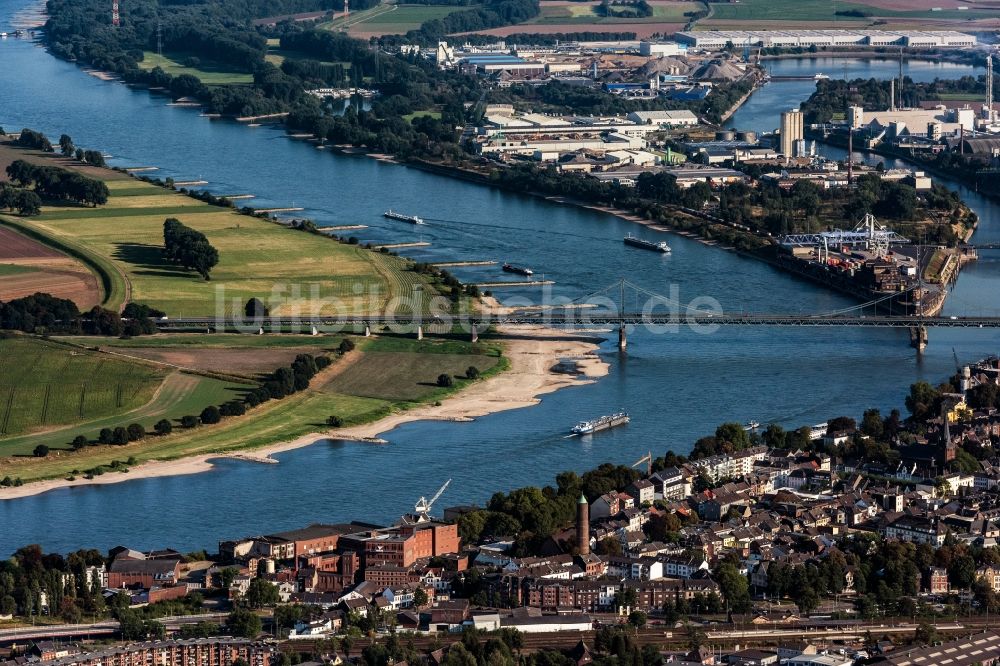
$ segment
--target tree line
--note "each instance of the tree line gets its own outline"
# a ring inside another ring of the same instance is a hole
[[[72,300],[55,297],[47,293],[39,292],[35,294],[0,303],[0,329],[34,333],[56,333],[74,335],[134,336],[155,333],[156,327],[153,318],[164,314],[143,304],[134,303],[127,305],[122,314],[96,306],[82,314]]]
[[[109,196],[107,185],[102,181],[87,177],[79,173],[58,167],[43,165],[35,165],[20,159],[8,165],[6,172],[10,180],[26,188],[32,187],[37,195],[45,199],[73,201],[94,206],[105,204]]]
[[[219,257],[218,252],[208,241],[207,237],[202,233],[185,225],[175,218],[168,218],[164,223],[163,231],[164,239],[164,256],[167,260],[198,272],[206,280],[210,280],[210,270],[218,263]]]

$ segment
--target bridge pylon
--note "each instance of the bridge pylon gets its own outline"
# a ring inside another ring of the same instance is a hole
[[[920,325],[909,328],[910,338],[910,345],[920,353],[926,349],[928,342],[928,332],[927,327]]]
[[[626,326],[623,321],[619,326],[618,331],[618,348],[620,352],[626,351],[627,345],[627,337]]]

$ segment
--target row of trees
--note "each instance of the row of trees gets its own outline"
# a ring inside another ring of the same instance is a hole
[[[163,231],[164,239],[164,256],[167,260],[198,272],[206,280],[210,280],[210,270],[218,263],[219,257],[218,252],[209,242],[203,233],[185,225],[175,218],[168,218],[164,223]]]
[[[103,181],[86,177],[79,173],[58,167],[32,164],[24,160],[16,160],[7,167],[6,172],[10,179],[23,187],[33,187],[35,192],[42,198],[73,201],[84,204],[101,205],[107,202],[109,195],[109,190]]]

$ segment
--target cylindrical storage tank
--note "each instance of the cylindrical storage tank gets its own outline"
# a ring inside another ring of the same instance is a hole
[[[741,131],[736,134],[738,140],[743,141],[747,143],[757,143],[757,133],[754,131]]]
[[[729,130],[724,130],[716,132],[716,140],[723,141],[731,141],[735,140],[736,136],[736,132]]]
[[[275,574],[276,568],[275,561],[271,559],[267,559],[265,562],[265,570],[266,574]]]

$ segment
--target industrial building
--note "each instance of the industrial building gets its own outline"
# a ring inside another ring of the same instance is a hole
[[[782,112],[780,129],[781,153],[787,158],[801,156],[800,152],[804,153],[799,142],[804,141],[804,134],[803,113],[799,110],[791,110]]]
[[[902,146],[903,142],[922,144],[929,146],[943,139],[959,137],[972,132],[977,122],[976,111],[970,108],[951,108],[941,105],[934,108],[902,109],[890,109],[882,111],[869,111],[856,106],[848,107],[847,120],[850,127],[863,142],[866,148],[873,148],[883,141],[890,141]]]
[[[978,42],[975,36],[953,31],[918,31],[850,30],[735,30],[723,31],[678,32],[674,37],[678,43],[700,49],[720,49],[730,45],[739,46],[788,47],[832,46],[897,46],[914,48],[963,47],[975,46]]]
[[[948,664],[948,666],[972,666],[976,664],[987,666],[997,663],[1000,658],[1000,635],[996,631],[989,630],[943,643],[938,642],[931,646],[901,648],[872,662],[873,666],[935,666],[939,664]],[[948,659],[941,659],[946,654]]]
[[[663,110],[661,111],[635,111],[628,114],[627,119],[636,124],[649,125],[653,125],[661,127],[684,127],[693,126],[698,124],[698,118],[691,110]]]
[[[610,134],[603,137],[599,135],[585,139],[574,139],[570,138],[534,141],[519,139],[496,139],[489,142],[477,145],[477,150],[481,155],[498,157],[516,155],[530,157],[541,160],[553,160],[566,153],[581,151],[605,151],[640,150],[646,147],[645,139],[628,137],[620,134]]]
[[[457,58],[458,67],[463,70],[467,70],[471,73],[482,73],[488,75],[504,72],[525,76],[545,74],[546,70],[545,64],[537,61],[528,61],[523,58],[507,54],[478,54]]]
[[[687,51],[687,46],[676,42],[659,42],[641,41],[639,47],[639,51],[640,55],[650,57],[657,57],[686,55]]]

